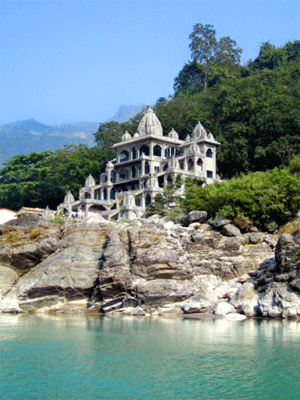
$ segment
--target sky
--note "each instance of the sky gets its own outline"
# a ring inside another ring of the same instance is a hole
[[[17,0],[1,0],[0,45],[0,125],[30,119],[49,125],[76,122],[104,122],[116,113],[120,105],[154,105],[159,98],[172,96],[174,80],[186,62],[190,61],[189,36],[197,23],[214,25],[218,39],[223,36],[231,36],[243,50],[241,60],[243,64],[257,57],[261,43],[269,41],[277,47],[300,38],[300,0],[41,0],[35,1]]]

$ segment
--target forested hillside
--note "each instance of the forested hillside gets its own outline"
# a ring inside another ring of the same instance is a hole
[[[216,39],[216,33],[211,25],[196,24],[190,37],[191,61],[185,64],[174,80],[174,94],[168,98],[160,98],[153,107],[161,122],[166,135],[173,127],[182,139],[191,133],[199,119],[207,131],[211,131],[221,144],[218,150],[218,171],[222,179],[253,171],[264,171],[274,168],[288,165],[293,156],[300,153],[300,41],[296,40],[277,48],[268,42],[262,44],[257,58],[244,65],[239,64],[241,51],[235,41],[228,37]],[[115,156],[110,146],[121,138],[126,129],[131,135],[136,132],[138,124],[143,114],[144,110],[128,121],[121,123],[113,121],[101,124],[94,134],[97,146],[92,149],[82,145],[69,147],[55,152],[33,153],[28,156],[17,156],[8,161],[0,172],[0,207],[16,209],[22,206],[49,206],[53,208],[63,199],[65,191],[70,189],[76,197],[87,175],[91,172],[97,181],[107,161]]]

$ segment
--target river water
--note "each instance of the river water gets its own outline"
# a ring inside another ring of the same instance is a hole
[[[67,399],[168,399],[206,399],[210,400],[243,399],[269,399],[296,400],[300,399],[300,322],[290,321],[255,320],[235,321],[219,320],[193,320],[146,318],[113,318],[94,316],[41,316],[33,315],[0,315],[0,398],[12,400]]]

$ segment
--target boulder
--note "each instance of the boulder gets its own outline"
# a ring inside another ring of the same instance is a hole
[[[183,222],[185,226],[187,226],[193,223],[197,222],[202,223],[206,221],[207,217],[207,212],[205,211],[192,211],[188,213],[188,215],[184,218]]]
[[[228,237],[232,237],[241,236],[241,232],[240,231],[235,225],[231,224],[227,224],[222,227],[221,234]]]
[[[214,307],[213,313],[219,315],[225,315],[231,313],[235,313],[235,309],[232,305],[227,302],[223,302],[225,301],[218,303],[215,308]]]
[[[13,286],[16,282],[18,280],[19,276],[16,271],[11,268],[3,266],[0,265],[0,298],[4,296]]]
[[[294,271],[292,270],[298,271],[300,268],[300,230],[292,234],[282,234],[279,239],[276,246],[275,251],[275,257],[277,269],[279,273],[284,273]]]
[[[300,295],[291,290],[285,283],[279,283],[275,282],[268,286],[263,296],[259,299],[258,304],[259,311],[262,316],[269,317],[277,318],[281,317],[285,318],[290,317],[294,317],[300,314]]]
[[[247,316],[251,317],[257,315],[258,307],[258,301],[259,297],[257,293],[256,293],[254,289],[255,287],[252,281],[246,281],[230,299],[230,304],[234,306],[238,311],[243,313]]]
[[[229,219],[225,217],[219,215],[215,217],[212,223],[212,225],[215,229],[220,230],[226,225],[231,224],[232,221]]]

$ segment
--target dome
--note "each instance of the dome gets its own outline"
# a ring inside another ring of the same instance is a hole
[[[174,139],[174,140],[178,140],[179,138],[178,134],[174,129],[173,127],[172,130],[168,133],[168,137]]]
[[[74,197],[70,191],[67,191],[67,192],[64,198],[64,202],[66,203],[70,203],[75,201]]]
[[[127,131],[122,135],[121,140],[122,141],[126,141],[131,139],[132,138],[128,131]]]
[[[204,128],[200,122],[199,120],[198,123],[194,129],[192,134],[194,139],[202,138],[206,138],[207,136],[207,134]]]
[[[158,118],[154,112],[152,108],[149,107],[147,111],[140,122],[138,128],[138,132],[140,136],[149,135],[163,136],[163,130],[160,122]]]
[[[90,187],[95,186],[95,181],[91,174],[90,174],[87,179],[86,178],[85,185],[86,187]]]
[[[210,132],[208,135],[208,139],[213,140],[214,140],[213,134]]]
[[[192,141],[191,140],[189,133],[186,137],[185,141],[188,142]]]
[[[140,136],[138,132],[136,132],[133,136],[133,138],[138,138]]]
[[[106,165],[107,168],[114,168],[114,166],[112,162],[110,161],[108,161]]]

